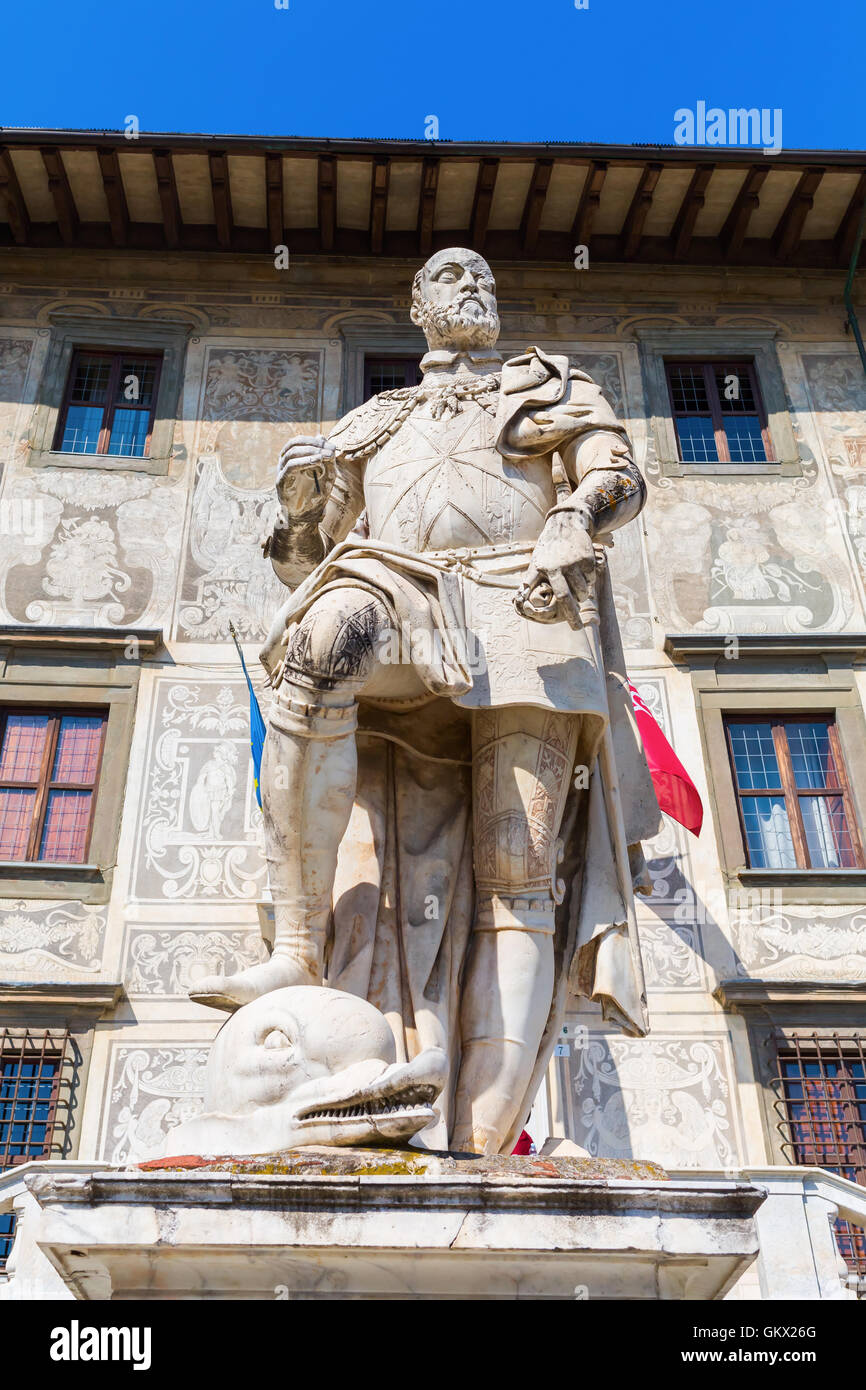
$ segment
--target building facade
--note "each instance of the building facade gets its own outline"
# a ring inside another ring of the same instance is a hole
[[[759,151],[294,140],[3,131],[0,164],[0,1168],[46,1156],[137,1163],[200,1104],[204,1066],[220,1016],[187,1000],[195,979],[259,959],[268,919],[266,875],[250,753],[247,693],[228,624],[240,635],[264,712],[268,697],[255,656],[283,592],[260,548],[273,518],[276,457],[290,435],[320,433],[373,392],[414,382],[424,342],[409,320],[411,277],[433,249],[466,244],[485,254],[497,277],[504,356],[535,344],[567,355],[599,383],[628,430],[650,491],[643,517],[617,534],[611,565],[630,678],[700,789],[706,816],[698,839],[670,819],[648,853],[653,890],[638,906],[653,1033],[641,1042],[621,1036],[576,1002],[529,1124],[536,1142],[558,1133],[601,1155],[653,1159],[676,1171],[816,1166],[866,1185],[866,372],[845,305],[846,275],[857,265],[866,196],[866,155]],[[866,1273],[863,1233],[840,1224],[838,1238],[853,1279]]]

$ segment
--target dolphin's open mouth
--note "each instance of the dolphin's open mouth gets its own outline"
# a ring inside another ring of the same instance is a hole
[[[311,1083],[318,1094],[301,1097],[294,1118],[296,1133],[304,1136],[301,1143],[364,1144],[390,1143],[407,1140],[435,1120],[434,1102],[442,1088],[447,1066],[445,1055],[440,1049],[429,1049],[409,1062],[385,1065],[378,1076],[351,1076],[352,1068],[332,1079],[331,1094],[323,1093],[322,1083]]]
[[[345,1120],[373,1117],[395,1116],[411,1118],[422,1117],[426,1120],[432,1113],[432,1105],[437,1093],[434,1087],[417,1086],[406,1088],[395,1094],[370,1098],[365,1100],[358,1097],[323,1108],[312,1108],[298,1112],[297,1122],[316,1121],[339,1122]]]

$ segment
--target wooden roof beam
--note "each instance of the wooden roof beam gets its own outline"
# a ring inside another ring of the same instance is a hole
[[[331,155],[320,155],[318,161],[318,214],[320,245],[321,250],[328,252],[333,251],[336,223],[336,182],[337,174],[335,157]]]
[[[435,215],[435,210],[440,162],[439,157],[428,157],[423,160],[419,206],[418,229],[418,253],[426,258],[431,255]]]
[[[49,189],[53,199],[61,236],[64,243],[70,245],[74,244],[79,240],[80,221],[60,151],[56,147],[41,148],[42,157],[48,176]]]
[[[470,227],[470,246],[479,253],[483,253],[499,165],[498,158],[482,159],[479,168]]]
[[[230,249],[232,244],[233,216],[227,157],[224,151],[209,152],[210,175],[218,245],[223,249]]]
[[[523,211],[520,232],[520,236],[523,254],[532,255],[536,248],[542,215],[553,168],[553,159],[538,159],[535,164]]]
[[[387,204],[390,175],[390,158],[386,156],[374,158],[372,173],[370,219],[370,234],[371,254],[382,255],[387,215]]]
[[[845,267],[849,265],[854,249],[855,240],[866,197],[866,170],[863,171],[846,210],[841,220],[834,239],[834,251],[838,264]]]
[[[813,205],[814,197],[823,177],[824,169],[809,169],[803,173],[778,222],[771,239],[774,255],[784,260],[794,255],[799,247],[804,223]]]
[[[171,151],[166,150],[154,150],[152,154],[161,206],[165,238],[167,247],[173,249],[179,246],[182,228],[182,219]]]
[[[671,229],[670,237],[675,260],[681,260],[687,255],[691,242],[697,217],[704,205],[706,192],[715,168],[713,164],[696,169],[685,194]]]
[[[589,246],[591,238],[594,219],[599,206],[608,166],[605,161],[594,161],[589,165],[572,228],[572,240],[575,245]]]
[[[282,156],[277,153],[267,153],[266,158],[266,205],[269,243],[272,251],[279,245],[284,245],[283,174]]]
[[[112,239],[116,246],[126,246],[128,239],[130,218],[119,165],[118,153],[115,149],[107,148],[98,150],[98,156],[104,190],[109,211]]]
[[[0,195],[5,199],[8,218],[13,237],[17,244],[26,246],[30,235],[30,218],[9,151],[5,149],[0,149]]]
[[[651,206],[655,188],[664,166],[660,163],[654,162],[644,166],[625,221],[621,235],[622,254],[624,259],[632,259],[639,248],[645,222]]]
[[[737,253],[743,245],[751,216],[758,206],[760,190],[769,171],[765,166],[753,166],[749,170],[737,195],[720,233],[720,242],[726,257]]]

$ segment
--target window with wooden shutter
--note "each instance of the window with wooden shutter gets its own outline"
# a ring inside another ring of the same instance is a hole
[[[0,861],[46,862],[74,864],[86,862],[90,839],[107,721],[106,711],[17,708],[0,709]]]
[[[134,351],[100,351],[75,349],[60,414],[54,450],[74,454],[98,454],[130,458],[143,458],[149,454],[153,429],[162,356]]]
[[[668,361],[665,365],[672,412],[677,436],[680,461],[684,463],[716,463],[749,464],[773,462],[774,458],[765,411],[754,367],[749,361]]]
[[[749,867],[771,869],[846,869],[863,867],[862,851],[836,724],[832,717],[783,715],[775,716],[729,716],[724,721]]]

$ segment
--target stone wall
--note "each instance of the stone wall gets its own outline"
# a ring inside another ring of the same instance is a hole
[[[165,1131],[199,1107],[205,1059],[220,1017],[187,1001],[186,989],[200,974],[251,962],[262,953],[257,904],[266,889],[261,830],[249,760],[246,692],[227,633],[230,618],[246,643],[251,664],[281,590],[258,545],[273,515],[272,481],[279,449],[289,434],[325,431],[350,404],[359,349],[385,354],[410,340],[408,291],[415,265],[300,259],[282,273],[252,258],[8,252],[0,308],[0,451],[4,529],[0,546],[0,623],[135,630],[162,627],[166,645],[142,665],[111,897],[105,904],[82,904],[71,882],[67,899],[0,898],[0,975],[6,982],[123,980],[125,996],[115,1015],[97,1024],[80,1134],[79,1156],[124,1161],[146,1155]],[[866,558],[866,378],[844,328],[837,280],[820,274],[739,270],[570,269],[496,266],[506,354],[535,343],[567,354],[598,380],[629,429],[650,486],[645,516],[618,535],[611,562],[630,674],[700,788],[708,814],[699,841],[670,821],[648,851],[654,893],[638,906],[654,1033],[641,1043],[607,1031],[592,1008],[573,1012],[549,1076],[549,1123],[596,1153],[713,1169],[773,1161],[744,1017],[726,1011],[713,995],[721,980],[862,981],[866,970],[866,901],[785,901],[783,909],[731,908],[690,673],[664,653],[665,634],[862,633]],[[91,316],[125,343],[128,324],[184,326],[188,334],[169,471],[29,466],[30,446],[52,338],[68,317]],[[671,471],[661,454],[651,387],[653,334],[700,334],[710,356],[720,340],[760,343],[780,372],[794,454],[782,470],[723,477]],[[204,814],[196,789],[206,775],[225,789]]]

